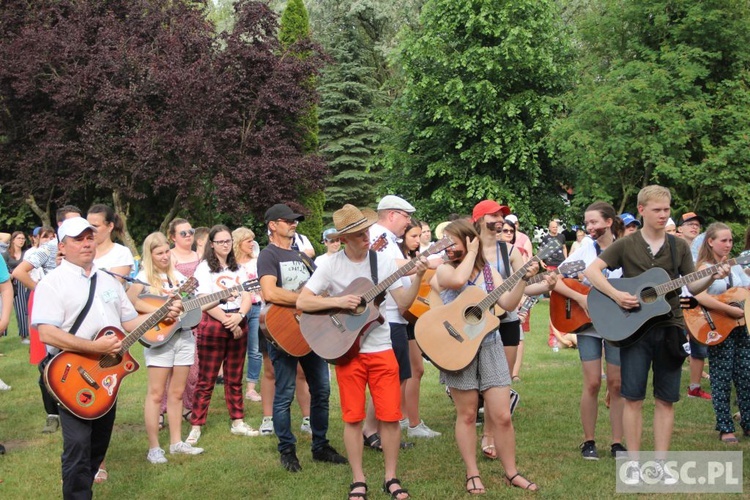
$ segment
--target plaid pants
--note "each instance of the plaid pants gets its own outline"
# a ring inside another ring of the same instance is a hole
[[[210,315],[203,313],[201,321],[196,330],[196,342],[199,365],[198,380],[193,401],[192,410],[191,425],[205,425],[209,405],[220,367],[223,363],[225,399],[231,420],[244,418],[243,379],[247,345],[247,324],[245,318],[240,325],[244,334],[238,339],[234,339],[232,333]]]

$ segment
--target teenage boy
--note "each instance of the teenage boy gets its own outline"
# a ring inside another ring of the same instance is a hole
[[[398,363],[391,344],[390,322],[384,322],[377,326],[362,339],[359,352],[351,361],[335,366],[342,407],[342,418],[344,422],[344,441],[353,476],[349,497],[366,498],[367,488],[362,462],[364,444],[362,438],[363,422],[365,418],[366,386],[370,390],[377,420],[385,464],[384,490],[394,499],[409,498],[407,491],[401,487],[396,475],[397,460],[400,444],[401,394]],[[297,307],[307,313],[335,308],[354,311],[362,301],[359,295],[339,295],[355,278],[364,277],[370,280],[374,273],[379,281],[395,273],[397,269],[396,261],[381,253],[374,254],[376,264],[371,263],[369,229],[376,221],[376,215],[366,216],[355,206],[348,204],[333,214],[334,225],[345,249],[323,262],[303,288],[297,300]],[[416,266],[417,277],[408,289],[403,288],[401,280],[397,280],[387,291],[399,307],[408,308],[416,297],[427,266],[421,261]],[[380,305],[380,316],[386,317],[386,308],[384,300]],[[320,296],[327,291],[329,296]]]
[[[655,399],[654,422],[654,448],[657,453],[669,451],[674,419],[673,404],[679,400],[682,359],[673,357],[666,348],[666,336],[674,334],[674,329],[685,329],[678,294],[673,292],[667,296],[672,313],[649,329],[637,343],[620,349],[622,382],[621,394],[625,401],[623,420],[625,439],[631,452],[640,451],[642,427],[642,408],[646,393],[649,368],[653,365],[653,390]],[[613,269],[622,268],[624,278],[633,278],[654,267],[661,267],[674,279],[675,267],[678,275],[686,275],[695,271],[689,247],[686,242],[678,238],[667,238],[665,228],[670,215],[671,194],[668,189],[655,185],[642,188],[637,199],[639,213],[643,220],[642,229],[629,237],[619,239],[603,252],[585,271],[585,275],[597,289],[608,296],[624,309],[632,309],[639,306],[638,298],[628,293],[615,289],[608,281],[602,271],[606,268]],[[689,291],[695,295],[706,289],[717,278],[723,278],[729,271],[728,266],[722,266],[721,271],[714,275],[688,284]]]

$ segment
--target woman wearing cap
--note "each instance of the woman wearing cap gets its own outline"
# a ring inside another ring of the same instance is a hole
[[[196,444],[201,436],[201,428],[206,422],[208,409],[220,367],[224,367],[224,389],[226,405],[232,422],[230,429],[232,435],[257,436],[259,432],[244,422],[244,409],[242,382],[247,345],[247,325],[246,316],[252,305],[250,293],[240,292],[237,296],[204,312],[196,331],[197,350],[199,355],[199,377],[193,404],[191,419],[192,427],[186,442],[191,445]],[[234,256],[231,231],[225,225],[215,225],[210,230],[203,261],[197,267],[194,276],[199,282],[197,292],[199,296],[222,291],[241,283],[242,274]]]
[[[334,255],[341,249],[340,239],[335,234],[337,229],[333,228],[329,228],[322,232],[322,241],[328,251],[324,254],[317,257],[314,262],[316,266],[320,266],[322,262]]]
[[[741,416],[740,423],[744,437],[750,437],[750,381],[748,377],[750,370],[750,339],[746,326],[740,326],[731,331],[727,337],[720,343],[708,346],[709,368],[713,405],[716,417],[716,429],[719,433],[719,439],[726,444],[736,444],[735,428],[730,409],[730,400],[732,381],[734,384]],[[733,287],[750,287],[750,278],[742,270],[741,265],[731,266],[731,272],[726,278],[715,280],[707,290],[695,297],[702,306],[732,318],[740,319],[744,317],[743,308],[717,300],[712,296],[721,294]],[[707,228],[704,240],[699,251],[696,269],[704,269],[727,260],[732,250],[733,242],[731,229],[723,223],[713,223]]]
[[[538,490],[538,486],[521,475],[516,468],[515,437],[510,410],[510,373],[501,337],[495,330],[485,337],[475,358],[467,368],[457,372],[441,372],[441,382],[448,386],[457,411],[455,431],[459,451],[466,466],[466,491],[471,494],[483,494],[487,491],[480,477],[476,459],[476,448],[477,442],[475,424],[480,394],[484,398],[485,422],[492,422],[497,453],[505,471],[505,480],[508,485],[534,491]],[[445,304],[454,301],[467,286],[477,286],[488,292],[501,285],[503,279],[494,267],[485,259],[480,236],[470,224],[462,220],[456,220],[446,227],[444,232],[456,245],[445,251],[450,261],[439,266],[431,283]],[[499,297],[498,306],[510,311],[516,307],[524,291],[525,281],[521,280],[517,286]],[[534,274],[538,268],[538,264],[532,264],[528,274]],[[494,246],[494,236],[490,244]]]

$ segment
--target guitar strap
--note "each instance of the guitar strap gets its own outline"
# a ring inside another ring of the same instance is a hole
[[[672,277],[674,279],[680,276],[677,262],[676,243],[676,238],[671,234],[667,234],[667,238],[669,243],[674,273]]]
[[[308,255],[301,251],[297,250],[299,256],[301,261],[304,263],[308,270],[311,276],[313,274],[316,269],[316,265],[314,263],[309,257]]]
[[[372,282],[376,285],[378,284],[378,276],[377,257],[377,253],[372,250],[368,251]],[[385,290],[374,299],[374,303],[380,304],[385,299],[385,295],[386,291]]]
[[[96,287],[97,275],[98,274],[94,273],[90,280],[90,286],[88,298],[86,303],[84,307],[79,314],[69,332],[69,333],[74,335],[80,327],[92,304],[93,300],[95,287]]]
[[[498,271],[505,280],[510,276],[511,272],[509,260],[509,256],[507,246],[505,242],[496,242],[496,254],[501,255],[503,263],[504,269],[502,273],[498,267]]]

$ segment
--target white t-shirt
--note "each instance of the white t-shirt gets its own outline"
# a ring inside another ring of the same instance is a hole
[[[102,256],[94,259],[94,264],[100,269],[105,269],[110,270],[113,268],[124,266],[130,266],[131,271],[134,265],[134,259],[130,250],[126,247],[120,244],[115,243],[111,250]]]
[[[589,266],[598,258],[595,242],[591,237],[585,237],[581,242],[580,247],[570,254],[568,256],[560,265],[579,260],[583,260],[587,268]],[[620,268],[610,271],[606,268],[602,272],[610,279],[622,278],[622,269]],[[591,336],[599,337],[598,335],[594,335],[596,331],[593,326],[592,326],[578,333],[586,333]],[[590,287],[591,285],[588,279],[584,279],[583,283]]]
[[[245,273],[241,268],[236,271],[232,271],[226,268],[217,273],[211,273],[207,261],[202,261],[195,270],[194,277],[198,280],[199,284],[195,295],[203,295],[218,292],[239,285],[243,282]],[[219,307],[225,310],[239,309],[242,301],[242,294],[240,294],[232,301],[228,300],[226,304],[220,304]]]
[[[386,233],[387,245],[379,253],[389,258],[394,263],[393,272],[397,271],[396,261],[405,259],[399,247],[399,240],[393,232],[377,223],[370,227],[370,238],[372,243],[378,239],[382,234]],[[386,307],[386,318],[389,323],[395,323],[406,324],[409,322],[400,314],[398,306],[392,296],[389,293],[385,301]],[[411,277],[402,277],[400,280],[401,286],[406,287],[411,286]],[[390,274],[384,274],[379,271],[379,276],[386,279]]]
[[[371,280],[370,261],[369,257],[358,263],[352,262],[343,251],[325,260],[315,271],[305,287],[317,295],[327,291],[329,295],[335,296],[340,295],[344,290],[355,278],[364,277]],[[387,321],[374,328],[364,339],[360,347],[360,352],[365,353],[381,352],[391,348],[390,329]],[[393,274],[396,270],[395,261],[379,253],[377,257],[378,276],[379,281]],[[388,290],[394,290],[402,287],[401,283],[398,279]],[[380,304],[380,314],[385,317],[385,304]],[[390,292],[386,295],[390,298]]]
[[[31,320],[33,326],[38,328],[39,324],[50,324],[68,332],[87,302],[90,286],[90,276],[86,276],[83,269],[63,259],[58,267],[46,275],[36,288]],[[102,329],[108,326],[121,327],[122,322],[136,318],[137,314],[119,281],[107,274],[96,272],[97,278],[94,297],[91,307],[75,335],[82,338],[90,340]],[[47,349],[50,354],[58,353],[59,349],[47,345]],[[96,266],[94,265],[91,277],[95,274]]]

